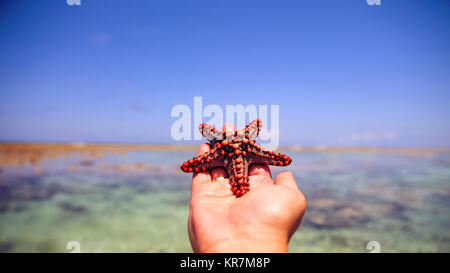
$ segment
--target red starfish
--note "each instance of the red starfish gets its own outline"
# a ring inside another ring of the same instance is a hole
[[[181,169],[185,172],[197,172],[210,170],[217,167],[225,167],[230,177],[230,182],[231,190],[236,197],[242,196],[250,190],[248,171],[250,164],[262,164],[278,166],[288,166],[293,160],[286,155],[269,151],[262,150],[255,140],[259,133],[262,126],[260,119],[257,119],[246,125],[245,129],[223,132],[203,122],[199,127],[201,133],[210,143],[211,150],[199,156],[193,158],[183,163]]]

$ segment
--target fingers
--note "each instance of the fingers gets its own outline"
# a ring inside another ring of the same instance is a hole
[[[210,147],[209,144],[205,143],[203,143],[199,148],[198,153],[197,151],[197,156],[202,155],[206,152],[209,152],[210,151]]]
[[[198,172],[193,174],[193,186],[194,188],[195,184],[207,182],[211,182],[211,176],[209,171],[204,171],[206,172]],[[198,151],[197,155],[201,155],[205,153],[210,151],[210,148],[208,144],[205,143],[201,145]]]
[[[235,124],[227,123],[223,125],[222,131],[224,132],[231,131],[229,132],[234,132],[236,129],[234,125]]]
[[[229,138],[234,135],[234,131],[236,131],[236,126],[235,128],[234,124],[230,123],[225,123],[222,128],[222,131],[225,132],[226,137]]]
[[[264,176],[269,178],[272,179],[270,169],[267,165],[261,164],[251,164],[249,167],[249,175],[251,176],[255,175]]]
[[[227,178],[228,176],[228,172],[224,169],[226,168],[218,167],[211,170],[211,177],[212,181],[217,181],[215,180],[219,177],[222,177]]]

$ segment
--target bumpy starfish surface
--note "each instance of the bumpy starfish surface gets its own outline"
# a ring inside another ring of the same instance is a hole
[[[210,170],[219,167],[225,167],[229,175],[231,190],[236,197],[240,197],[250,191],[249,174],[248,172],[250,164],[263,164],[277,166],[288,166],[293,160],[286,155],[269,151],[262,150],[255,140],[259,133],[262,126],[260,119],[256,119],[250,123],[243,129],[236,131],[223,131],[217,130],[213,127],[203,122],[199,127],[200,131],[205,138],[210,142],[210,152],[206,152],[202,155],[197,156],[185,162],[181,165],[181,169],[185,172],[197,172]]]

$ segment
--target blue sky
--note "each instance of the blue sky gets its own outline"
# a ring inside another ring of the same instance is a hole
[[[193,106],[193,96],[203,96],[203,104],[255,104],[280,105],[280,140],[282,145],[420,146],[450,146],[450,2],[445,0],[382,0],[381,6],[368,6],[365,0],[291,1],[186,0],[170,1],[81,0],[81,6],[68,6],[65,0],[21,1],[2,1],[0,8],[0,141],[116,142],[123,143],[171,143],[170,128],[175,119],[170,116],[171,108],[178,103]]]

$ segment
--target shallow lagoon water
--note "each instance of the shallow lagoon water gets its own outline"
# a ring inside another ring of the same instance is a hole
[[[179,163],[192,156],[193,152],[161,151],[137,151],[119,155],[109,155],[93,158],[76,155],[41,162],[37,172],[35,166],[3,167],[0,176],[0,252],[71,252],[65,248],[69,241],[79,241],[82,252],[191,252],[186,228],[190,193],[191,175],[182,173],[178,170]],[[289,246],[291,252],[370,252],[365,247],[370,240],[380,242],[381,252],[450,252],[450,154],[412,156],[396,154],[358,153],[323,153],[289,152],[294,164],[286,168],[271,167],[274,176],[285,169],[293,172],[299,186],[308,200],[308,208],[301,227],[291,239]]]

